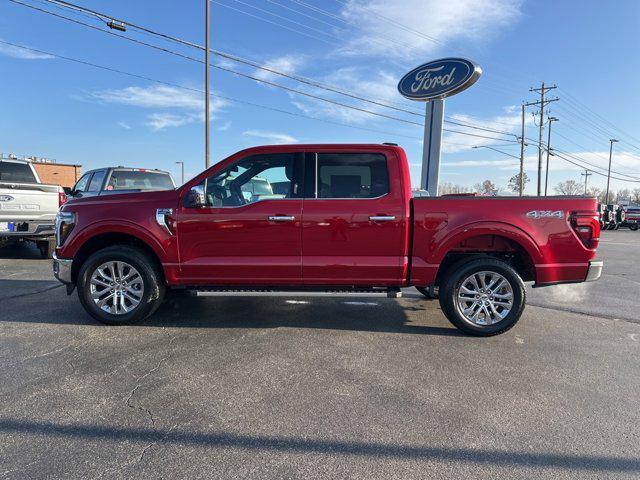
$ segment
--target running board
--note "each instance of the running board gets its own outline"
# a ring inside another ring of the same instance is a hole
[[[214,288],[201,287],[187,289],[192,295],[200,297],[230,297],[234,296],[271,297],[375,297],[402,298],[402,293],[399,288],[373,288],[367,289],[345,288],[305,289],[267,288],[253,288],[249,287],[243,288]]]

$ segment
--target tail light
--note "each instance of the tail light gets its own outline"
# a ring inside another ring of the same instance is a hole
[[[58,192],[58,199],[59,207],[60,207],[65,204],[67,200],[67,196],[65,192],[62,190]]]
[[[593,212],[572,212],[570,218],[571,226],[584,245],[590,249],[595,249],[598,247],[600,236],[600,229],[599,216]]]

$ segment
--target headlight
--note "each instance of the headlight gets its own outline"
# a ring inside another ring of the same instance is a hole
[[[61,247],[71,232],[76,223],[76,214],[72,212],[59,211],[56,216],[55,228],[56,238],[56,243],[57,247]]]

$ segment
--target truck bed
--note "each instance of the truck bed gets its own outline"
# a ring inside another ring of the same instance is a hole
[[[543,285],[584,280],[590,261],[594,258],[597,239],[587,248],[572,225],[572,216],[576,211],[587,217],[597,219],[597,199],[578,196],[516,197],[443,196],[412,199],[413,225],[412,282],[425,285],[433,284],[437,272],[447,253],[456,252],[460,254],[487,251],[503,251],[507,254],[518,255],[530,264],[536,285]]]

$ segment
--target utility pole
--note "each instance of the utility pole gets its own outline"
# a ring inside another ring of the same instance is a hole
[[[552,99],[545,99],[545,94],[550,90],[557,88],[557,86],[546,87],[543,81],[540,88],[530,88],[530,92],[536,92],[540,94],[540,100],[538,101],[526,103],[525,106],[539,105],[540,109],[539,142],[538,140],[538,168],[537,191],[537,195],[541,197],[542,189],[541,187],[542,173],[543,137],[544,125],[544,110],[546,104],[559,100],[558,96]]]
[[[210,0],[205,0],[206,7],[205,10],[206,23],[205,30],[205,167],[209,169],[210,163],[210,104],[209,81],[209,71],[210,69],[209,64],[210,42]]]
[[[524,102],[521,106],[522,125],[521,128],[521,145],[520,154],[519,191],[519,196],[524,196],[524,159],[525,137],[525,106]]]
[[[610,188],[611,165],[612,163],[612,151],[613,143],[619,141],[616,139],[610,139],[610,149],[609,162],[607,178],[606,197],[606,204],[609,204]]]
[[[545,184],[544,195],[547,196],[548,181],[549,171],[549,158],[551,154],[550,140],[551,138],[551,126],[553,121],[559,121],[557,117],[550,116],[548,119],[549,124],[548,131],[547,152],[546,161],[545,180]]]
[[[181,184],[184,184],[185,179],[184,176],[184,161],[177,161],[174,163],[182,165],[181,166]]]
[[[580,175],[585,177],[585,179],[584,194],[587,195],[588,185],[588,177],[592,175],[592,173],[587,169],[586,168],[584,173],[580,173],[582,174]]]

